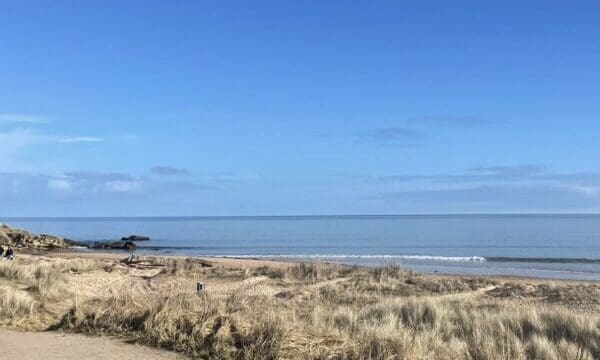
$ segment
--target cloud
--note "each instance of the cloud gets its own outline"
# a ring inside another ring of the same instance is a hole
[[[12,206],[20,209],[25,202],[32,204],[37,203],[41,207],[58,202],[62,204],[70,203],[75,204],[113,201],[117,204],[128,199],[159,199],[166,199],[170,197],[188,197],[199,192],[218,190],[217,185],[221,183],[214,179],[210,181],[202,178],[194,178],[187,181],[165,181],[153,178],[118,172],[70,171],[59,174],[39,174],[24,172],[0,172],[0,198],[4,199],[5,210]]]
[[[138,193],[142,192],[143,188],[141,181],[109,181],[104,184],[104,188],[107,192],[124,193]]]
[[[75,171],[67,172],[58,176],[47,176],[47,188],[53,191],[64,193],[92,194],[111,193],[141,193],[143,190],[143,179],[128,174],[109,172],[94,172]]]
[[[471,168],[469,172],[498,176],[524,176],[535,175],[547,172],[549,167],[539,164],[520,164],[518,165],[512,165],[508,166],[504,165],[490,166],[476,166]]]
[[[21,148],[35,144],[47,139],[47,137],[38,133],[37,131],[29,129],[16,128],[9,131],[0,133],[0,146],[8,152],[9,149],[17,150]]]
[[[79,136],[77,137],[73,137],[61,138],[57,139],[58,142],[63,143],[90,143],[101,142],[105,140],[103,138],[88,136]]]
[[[461,172],[453,173],[423,174],[413,174],[387,175],[374,178],[383,182],[393,182],[397,183],[423,181],[434,183],[457,184],[480,183],[534,182],[546,182],[576,184],[588,185],[600,183],[600,173],[556,173],[551,171],[547,166],[538,164],[523,164],[506,166],[502,165],[492,166],[477,166]]]
[[[380,191],[376,198],[397,206],[408,206],[415,211],[438,212],[450,211],[467,212],[505,211],[546,212],[554,212],[578,210],[585,211],[597,211],[600,207],[600,173],[591,172],[569,173],[552,172],[547,166],[538,164],[519,164],[512,165],[476,166],[464,171],[453,173],[423,174],[408,174],[361,178],[371,182],[389,183],[389,191]]]
[[[66,192],[71,191],[73,187],[73,183],[66,179],[52,179],[48,180],[48,188],[52,190],[62,192]]]
[[[152,190],[163,192],[176,193],[188,193],[194,191],[215,190],[218,188],[214,185],[204,184],[199,182],[185,181],[163,181],[159,182],[152,182]]]
[[[158,166],[154,166],[150,169],[151,173],[158,175],[188,175],[189,171],[186,169],[168,166],[164,166],[156,165]]]
[[[115,181],[130,181],[135,179],[133,176],[128,174],[115,172],[102,172],[80,171],[71,171],[63,173],[67,178],[76,179],[79,181],[84,181],[93,183]]]
[[[367,142],[383,144],[392,144],[408,146],[415,145],[415,141],[423,137],[423,134],[415,129],[402,127],[389,127],[385,128],[380,128],[363,131],[356,134],[357,139],[362,142]]]
[[[246,174],[234,172],[204,172],[199,174],[199,178],[201,178],[204,182],[209,183],[225,184],[236,183],[247,181],[256,180],[258,176],[251,174]]]
[[[383,200],[396,203],[414,203],[420,206],[438,206],[438,211],[448,205],[459,205],[463,212],[470,208],[479,211],[486,209],[508,211],[555,211],[577,209],[590,209],[600,207],[600,192],[597,188],[593,189],[582,189],[578,186],[529,184],[521,185],[478,186],[453,189],[447,189],[404,191],[382,193],[377,197]]]
[[[47,119],[44,117],[36,115],[27,114],[5,113],[0,113],[0,123],[20,123],[35,124],[46,123]]]
[[[29,129],[16,128],[5,132],[0,132],[0,169],[9,169],[13,170],[18,169],[22,169],[26,166],[25,162],[22,158],[22,153],[25,149],[45,143],[49,141],[48,137],[33,130]]]
[[[446,126],[456,126],[465,127],[484,126],[498,124],[498,121],[491,120],[480,117],[472,116],[428,116],[424,117],[419,117],[408,120],[413,123],[418,123],[422,124],[426,123],[430,124]]]
[[[103,141],[100,138],[88,136],[68,137],[60,136],[39,132],[38,130],[29,128],[16,127],[0,133],[0,169],[9,169],[13,170],[18,169],[22,170],[26,168],[30,165],[24,155],[26,151],[36,147],[41,149],[45,146],[53,146],[57,143],[86,143]]]
[[[192,177],[187,177],[185,181],[181,181],[177,178],[162,178],[143,176],[119,172],[83,171],[68,171],[58,174],[39,174],[27,172],[0,172],[0,198],[12,197],[16,201],[27,198],[36,199],[41,203],[48,200],[65,199],[84,201],[91,198],[111,195],[130,196],[162,197],[172,195],[192,194],[197,191],[218,190],[221,185],[241,182],[253,178],[241,175],[234,172],[208,173]]]

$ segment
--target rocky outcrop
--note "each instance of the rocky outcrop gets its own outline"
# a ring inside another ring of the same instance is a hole
[[[34,234],[24,230],[16,229],[12,228],[7,225],[0,225],[0,245],[5,246],[11,246],[17,248],[31,248],[40,249],[61,248],[65,248],[69,247],[69,243],[63,238],[55,236],[42,234]]]
[[[147,236],[139,235],[129,235],[131,236],[121,238],[121,241],[147,241],[151,239]]]
[[[92,245],[91,248],[96,249],[112,249],[131,250],[135,250],[136,248],[136,244],[132,241],[109,241],[107,242],[97,242]]]

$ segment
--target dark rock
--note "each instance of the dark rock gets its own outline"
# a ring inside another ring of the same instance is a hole
[[[147,241],[151,239],[147,236],[137,235],[129,235],[131,236],[121,238],[121,241]]]
[[[66,239],[63,240],[71,247],[89,247],[89,242],[78,241],[64,238]]]
[[[97,242],[92,245],[93,250],[94,249],[113,249],[130,250],[134,250],[136,249],[136,245],[134,242],[130,241],[109,241],[107,242]]]

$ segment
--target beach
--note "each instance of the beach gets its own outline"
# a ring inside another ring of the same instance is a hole
[[[93,218],[14,218],[5,220],[13,226],[44,234],[58,234],[66,238],[92,245],[97,242],[114,241],[133,233],[150,236],[150,241],[138,241],[136,254],[164,256],[218,257],[316,262],[332,262],[364,266],[396,265],[422,273],[479,276],[525,276],[551,279],[600,280],[600,248],[598,244],[600,229],[600,215],[437,215],[399,216],[269,216],[247,217],[157,217]]]
[[[123,359],[136,354],[149,358],[310,359],[465,358],[469,359],[498,358],[510,350],[510,358],[530,359],[534,352],[567,359],[594,359],[599,353],[595,328],[600,308],[600,285],[591,281],[549,280],[522,277],[437,275],[418,274],[395,266],[368,267],[312,262],[275,261],[271,260],[166,256],[132,256],[125,252],[36,251],[17,254],[15,261],[0,261],[1,325],[5,336],[0,338],[0,345],[12,348],[13,357],[33,358],[46,351],[57,359],[74,357],[88,346],[97,349],[106,345],[106,352],[89,353],[86,358],[105,359],[106,353],[122,354]],[[197,283],[203,283],[203,290],[197,291]]]
[[[180,1],[2,1],[0,32],[0,360],[200,359],[204,360],[600,360],[600,101],[600,1],[543,2],[539,1]]]

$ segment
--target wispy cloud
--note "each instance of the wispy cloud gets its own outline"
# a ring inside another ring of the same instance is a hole
[[[596,188],[592,189],[588,188],[582,189],[576,186],[544,184],[527,184],[525,185],[491,185],[467,187],[451,189],[411,190],[380,193],[376,198],[396,203],[413,203],[423,206],[431,206],[438,211],[443,211],[446,205],[457,205],[464,211],[500,210],[505,211],[556,211],[576,209],[590,209],[600,207],[600,191]]]
[[[63,179],[59,178],[60,179],[49,179],[47,183],[48,189],[55,191],[62,192],[69,192],[74,189],[73,188],[73,183],[67,179]]]
[[[500,176],[522,176],[539,174],[548,172],[548,168],[546,165],[538,164],[519,164],[515,165],[506,165],[484,166],[480,166],[482,165],[472,167],[469,171],[473,173],[476,173]]]
[[[109,172],[95,172],[73,171],[71,172],[66,172],[60,176],[48,177],[47,185],[49,189],[61,192],[67,192],[71,193],[75,192],[84,193],[139,193],[143,191],[143,179],[128,174]]]
[[[107,192],[120,193],[141,193],[143,190],[143,185],[141,181],[135,180],[129,180],[127,181],[110,181],[103,184],[104,188]]]
[[[477,166],[455,173],[419,174],[407,174],[380,176],[357,177],[365,181],[379,183],[377,199],[388,201],[393,204],[412,204],[422,210],[435,212],[456,210],[463,211],[557,211],[577,209],[596,209],[600,207],[600,172],[554,172],[545,165],[537,164]],[[379,190],[387,186],[388,190]]]
[[[477,166],[461,172],[453,173],[421,174],[412,174],[390,175],[381,176],[376,179],[388,182],[430,181],[436,183],[462,183],[485,182],[502,182],[513,181],[536,180],[548,180],[564,178],[566,174],[554,174],[550,172],[546,166],[537,164],[519,164],[521,165],[502,166],[504,165],[492,166]]]
[[[101,182],[120,181],[130,181],[135,179],[135,177],[129,174],[122,173],[116,172],[104,172],[82,171],[70,171],[64,173],[64,176],[68,178],[76,179],[80,181],[85,181],[93,183]]]
[[[221,172],[203,172],[198,174],[199,178],[201,178],[204,182],[208,183],[221,184],[225,184],[238,183],[248,181],[252,181],[257,179],[257,175],[253,174],[247,174],[229,171],[223,171]]]
[[[44,143],[48,141],[48,137],[33,130],[29,129],[16,128],[5,132],[0,132],[0,169],[10,169],[13,171],[17,169],[24,169],[28,165],[23,156],[23,152],[27,149]]]
[[[41,134],[36,131],[30,129],[16,128],[6,132],[0,132],[0,146],[3,148],[16,150],[30,145],[35,144],[47,139],[47,136]]]
[[[36,124],[45,123],[49,120],[45,117],[37,115],[26,114],[8,113],[0,113],[0,123],[19,123]]]
[[[411,128],[401,127],[388,127],[386,128],[379,128],[363,131],[356,133],[357,140],[361,142],[367,142],[381,144],[391,144],[407,146],[415,145],[416,140],[422,138],[423,134],[419,131]]]
[[[23,169],[27,167],[29,162],[25,156],[27,151],[36,148],[42,150],[44,146],[52,146],[58,143],[70,144],[79,143],[94,143],[103,141],[102,138],[86,136],[68,137],[45,133],[31,128],[16,127],[8,130],[0,132],[0,169]]]
[[[412,123],[419,124],[431,124],[445,126],[454,126],[467,127],[482,126],[498,124],[499,122],[497,121],[475,116],[426,116],[422,117],[418,117],[408,120]]]
[[[15,201],[25,198],[33,200],[37,198],[41,201],[49,200],[81,201],[90,197],[98,198],[120,196],[127,198],[143,196],[147,198],[181,195],[189,196],[194,193],[202,191],[218,190],[221,184],[242,181],[240,176],[233,172],[229,173],[215,173],[210,176],[188,176],[184,182],[180,178],[160,177],[162,178],[117,172],[87,171],[69,171],[58,174],[44,174],[28,172],[0,172],[0,198],[10,198]]]
[[[60,138],[57,141],[61,143],[95,143],[104,141],[104,139],[99,137],[87,136],[80,136],[76,137],[72,137]]]
[[[151,173],[158,175],[164,175],[168,176],[177,175],[188,175],[190,172],[186,169],[169,166],[156,165],[158,166],[153,166],[150,170]]]

